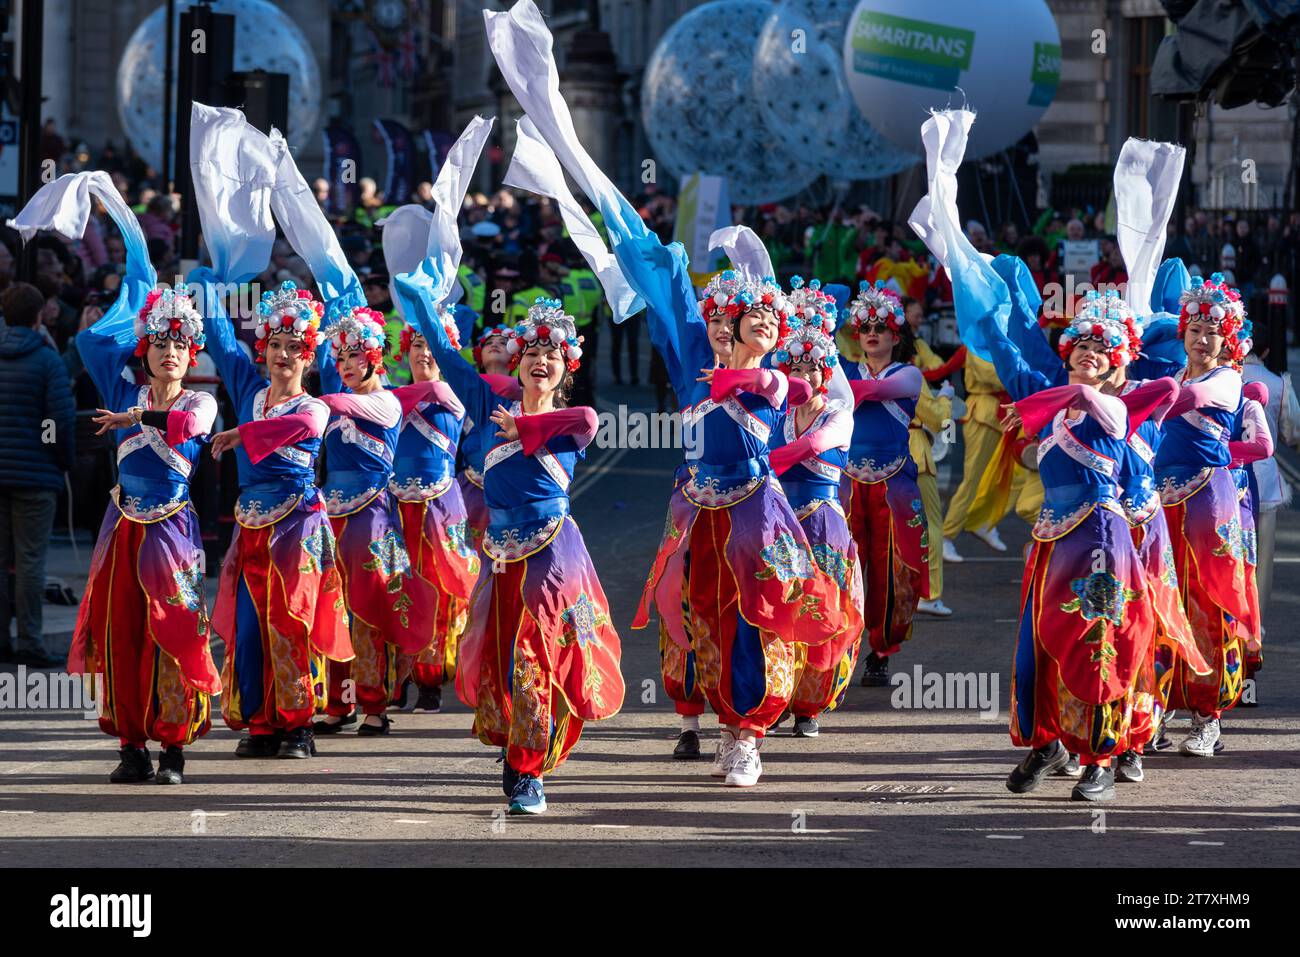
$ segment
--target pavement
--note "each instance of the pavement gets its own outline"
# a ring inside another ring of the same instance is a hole
[[[568,763],[545,780],[549,811],[538,818],[506,817],[496,753],[468,735],[471,716],[448,689],[441,715],[397,714],[390,737],[363,740],[350,733],[320,739],[320,757],[300,762],[239,760],[232,754],[238,737],[220,723],[189,749],[184,786],[108,785],[117,745],[79,712],[46,710],[0,713],[0,866],[308,865],[365,866],[513,864],[525,859],[560,865],[672,865],[1107,866],[1130,864],[1188,867],[1293,865],[1300,851],[1300,639],[1300,513],[1292,507],[1280,515],[1273,603],[1266,614],[1265,669],[1259,674],[1259,707],[1234,709],[1224,720],[1224,752],[1212,759],[1149,755],[1145,783],[1119,786],[1118,800],[1105,806],[1070,802],[1070,779],[1051,778],[1033,795],[1013,796],[1004,779],[1021,754],[1009,744],[1006,712],[1025,526],[1012,516],[1001,525],[1010,551],[999,555],[968,535],[958,542],[966,562],[946,567],[944,599],[957,613],[948,620],[918,618],[914,637],[892,661],[894,672],[975,674],[996,690],[997,715],[983,716],[978,708],[912,708],[899,689],[851,687],[842,708],[825,716],[817,739],[794,739],[788,722],[763,743],[764,776],[753,790],[726,789],[709,776],[709,761],[672,761],[678,722],[659,682],[656,628],[634,633],[628,626],[662,528],[675,450],[595,449],[578,471],[573,506],[621,631],[627,698],[619,716],[588,727]],[[75,556],[66,540],[53,546],[50,569],[81,594],[89,539]],[[600,404],[644,407],[654,401],[649,390],[605,386]],[[76,610],[47,606],[47,633],[70,632]],[[717,731],[705,715],[705,750],[711,754]],[[1185,733],[1185,718],[1170,730],[1176,741]]]

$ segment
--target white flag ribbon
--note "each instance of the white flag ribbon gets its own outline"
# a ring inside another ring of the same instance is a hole
[[[1184,148],[1173,144],[1129,138],[1124,145],[1115,168],[1114,183],[1117,223],[1117,240],[1127,269],[1128,281],[1125,299],[1137,316],[1147,316],[1151,310],[1150,301],[1156,275],[1162,259],[1166,241],[1166,228],[1176,200],[1186,155]]]
[[[530,117],[526,116],[518,120],[516,144],[510,167],[503,181],[507,185],[554,199],[571,238],[598,279],[617,323],[638,309],[636,294],[624,277],[613,254],[608,250],[598,230],[574,197],[567,184],[559,161]]]
[[[213,262],[213,273],[228,282],[242,282],[263,271],[270,258],[275,236],[275,224],[271,214],[270,198],[275,176],[275,155],[265,134],[248,124],[244,115],[239,109],[210,107],[196,102],[192,104],[190,146],[194,203],[199,212],[205,243]]]
[[[383,251],[390,278],[413,271],[428,257],[436,258],[442,266],[440,274],[447,288],[440,290],[436,299],[442,305],[451,306],[464,294],[460,284],[455,281],[463,254],[463,250],[457,220],[479,159],[493,125],[493,120],[475,116],[466,127],[449,152],[433,187],[435,212],[414,204],[403,205],[379,223],[383,228]],[[400,301],[395,286],[390,283],[391,298],[396,303]]]
[[[558,70],[552,51],[553,38],[533,0],[519,0],[508,12],[483,11],[490,49],[504,78],[518,102],[569,174],[607,220],[619,219],[632,236],[646,236],[649,230],[609,179],[591,158],[579,141],[569,108],[560,93]]]
[[[744,268],[752,276],[759,279],[775,276],[770,256],[761,240],[749,226],[735,225],[715,230],[709,237],[709,250],[722,249],[733,265]]]
[[[273,128],[269,139],[275,161],[276,177],[271,197],[271,209],[295,252],[309,265],[326,305],[351,292],[357,306],[365,304],[359,279],[348,262],[334,231],[292,156],[287,143],[279,131]]]
[[[928,193],[918,203],[907,221],[941,265],[948,266],[949,251],[938,218],[944,217],[955,226],[960,222],[956,204],[957,188],[956,174],[964,157],[969,131],[976,115],[968,110],[931,111],[931,117],[922,125],[922,139],[926,154]]]

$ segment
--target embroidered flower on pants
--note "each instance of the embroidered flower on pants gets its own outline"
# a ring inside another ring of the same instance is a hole
[[[363,566],[366,570],[379,572],[381,576],[388,578],[395,575],[407,575],[410,570],[409,556],[395,529],[389,529],[381,538],[370,543],[369,548],[374,558]]]
[[[1117,626],[1122,625],[1125,604],[1138,597],[1138,593],[1125,587],[1119,579],[1108,571],[1094,572],[1086,577],[1072,580],[1071,589],[1077,597],[1061,606],[1063,613],[1079,612],[1086,621],[1105,619]]]
[[[597,629],[609,622],[608,616],[600,612],[584,591],[574,603],[560,614],[565,627],[562,645],[575,640],[582,649],[589,643],[596,639]]]
[[[822,542],[812,546],[813,555],[817,564],[841,589],[845,588],[848,580],[848,562],[846,556],[835,549],[830,544]]]
[[[764,570],[757,573],[756,577],[760,580],[766,580],[774,577],[782,582],[813,577],[814,573],[808,548],[799,544],[789,533],[783,532],[776,537],[775,541],[761,549],[761,556],[765,564]]]

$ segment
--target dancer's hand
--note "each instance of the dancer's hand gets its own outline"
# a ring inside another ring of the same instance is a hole
[[[705,382],[712,383],[716,367],[707,367],[701,369],[701,375],[695,380],[698,382]]]
[[[219,460],[223,453],[238,447],[242,445],[242,437],[237,427],[216,434],[212,437],[211,446],[211,452],[214,459]]]
[[[519,432],[513,416],[503,406],[498,406],[490,415],[491,420],[500,428],[496,436],[511,441],[519,440]]]
[[[1012,433],[1018,430],[1022,427],[1022,420],[1019,412],[1016,408],[1014,403],[1008,403],[1000,405],[1003,415],[1001,425],[1002,431],[1006,433]]]
[[[92,417],[92,421],[100,427],[96,433],[97,436],[106,434],[109,430],[128,428],[136,424],[135,420],[130,412],[121,412],[115,413],[105,409],[96,409],[98,414]]]

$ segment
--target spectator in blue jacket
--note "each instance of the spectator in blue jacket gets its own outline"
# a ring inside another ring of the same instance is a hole
[[[75,410],[67,368],[37,327],[46,298],[33,286],[22,282],[10,285],[0,296],[0,397],[0,469],[0,660],[35,667],[58,667],[64,660],[49,653],[44,646],[42,612],[47,550],[60,489],[64,487],[63,473],[74,464]],[[16,648],[10,643],[9,618],[17,620]],[[11,597],[7,570],[14,568],[14,589]]]

